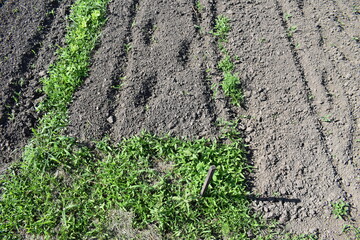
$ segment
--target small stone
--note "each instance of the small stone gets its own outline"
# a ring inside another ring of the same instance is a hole
[[[43,77],[47,74],[46,73],[45,71],[41,71],[38,73],[39,77]]]
[[[244,98],[249,98],[251,95],[251,91],[245,91],[244,96],[246,97]]]
[[[247,127],[245,131],[248,133],[250,133],[254,131],[254,129],[252,127],[248,127],[248,129]]]
[[[245,142],[248,143],[252,142],[251,141],[251,136],[250,138],[249,136],[245,138]]]
[[[109,116],[107,119],[107,122],[111,123],[110,124],[114,123],[114,119],[113,116]]]
[[[273,212],[269,212],[265,214],[264,213],[264,218],[267,219],[269,219],[274,218],[275,214]]]
[[[279,190],[280,194],[282,195],[286,195],[287,193],[287,191],[285,187],[281,187]]]
[[[345,79],[350,79],[352,76],[349,72],[345,77]]]
[[[289,221],[290,217],[289,218],[289,213],[286,211],[285,210],[281,216],[280,215],[279,221],[280,223],[284,223],[288,221]]]
[[[260,95],[260,101],[266,101],[267,99],[267,97],[265,93],[263,91]]]

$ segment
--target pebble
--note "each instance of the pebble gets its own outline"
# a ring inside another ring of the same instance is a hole
[[[109,116],[107,119],[107,120],[110,124],[114,123],[114,119],[113,116]]]
[[[279,190],[280,194],[282,195],[286,195],[287,193],[287,191],[285,187],[281,187]]]
[[[41,71],[38,73],[39,77],[42,77],[46,75],[46,72],[45,71]]]
[[[349,72],[345,77],[345,79],[350,79],[352,76]]]
[[[285,210],[279,219],[280,224],[281,223],[284,223],[288,221],[289,221],[290,217],[289,218],[289,213]]]
[[[250,133],[254,131],[254,129],[252,127],[248,127],[248,129],[247,127],[245,131],[248,133]]]
[[[248,143],[252,142],[251,141],[251,136],[250,138],[249,136],[245,138],[245,142]]]
[[[251,96],[252,92],[250,91],[245,91],[244,95],[245,97],[246,98],[252,97]]]

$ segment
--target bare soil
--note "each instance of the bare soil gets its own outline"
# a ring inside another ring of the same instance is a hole
[[[108,8],[108,20],[101,34],[98,47],[94,52],[89,76],[77,92],[69,108],[70,124],[66,133],[87,143],[108,135],[116,142],[145,130],[158,134],[168,133],[189,138],[214,137],[220,135],[217,120],[241,119],[240,129],[244,131],[245,140],[250,147],[249,161],[256,167],[252,176],[253,207],[267,218],[279,221],[287,230],[297,233],[318,233],[321,239],[349,239],[341,231],[344,224],[352,221],[354,226],[360,226],[360,180],[359,175],[360,157],[360,6],[358,1],[301,1],[279,0],[266,1],[200,0],[203,10],[198,11],[196,1],[184,0],[173,1],[153,0],[112,0]],[[40,116],[34,108],[41,99],[39,78],[46,75],[47,67],[56,59],[55,50],[64,43],[68,12],[73,0],[33,0],[0,0],[0,132],[0,168],[19,158],[23,146],[27,143]],[[211,86],[213,82],[221,80],[221,74],[216,67],[221,56],[215,39],[209,32],[213,29],[215,17],[223,14],[230,18],[232,27],[226,47],[236,59],[236,68],[242,80],[245,102],[242,107],[234,107],[220,94],[215,96]],[[340,199],[350,202],[352,220],[335,219],[331,212],[331,203]]]

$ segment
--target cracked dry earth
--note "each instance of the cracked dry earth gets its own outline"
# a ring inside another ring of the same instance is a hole
[[[254,194],[253,208],[263,214],[266,219],[276,219],[288,231],[298,233],[317,233],[321,239],[350,239],[342,231],[342,225],[350,223],[358,227],[360,222],[360,158],[360,3],[356,1],[302,1],[274,0],[268,1],[200,0],[203,10],[197,11],[197,1],[183,0],[174,1],[154,0],[112,0],[108,7],[108,20],[102,31],[98,45],[93,54],[90,72],[83,85],[76,93],[69,108],[70,124],[66,132],[86,143],[107,135],[117,141],[145,130],[158,134],[169,133],[176,136],[213,138],[219,135],[218,120],[241,119],[239,127],[243,132],[251,153],[249,157],[255,168],[251,178],[251,190]],[[0,168],[4,169],[21,156],[21,150],[32,135],[31,128],[35,127],[40,116],[34,106],[44,98],[39,91],[39,78],[46,75],[47,67],[56,59],[55,50],[64,44],[67,19],[73,0],[1,0],[0,5]],[[235,65],[241,79],[246,101],[242,107],[235,107],[220,93],[214,98],[212,83],[221,81],[221,74],[216,68],[221,56],[215,39],[209,32],[213,29],[215,18],[221,14],[231,19],[232,28],[225,46],[236,59]],[[351,219],[346,221],[333,218],[331,203],[343,199],[351,205]]]

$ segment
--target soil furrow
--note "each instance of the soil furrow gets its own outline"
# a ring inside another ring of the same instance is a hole
[[[19,61],[18,65],[10,63],[10,65],[3,65],[9,67],[4,73],[13,81],[17,81],[13,84],[7,86],[12,88],[3,89],[8,94],[4,96],[10,99],[4,109],[7,116],[2,117],[1,133],[3,137],[0,141],[0,150],[4,153],[0,157],[0,162],[10,162],[20,157],[24,145],[32,134],[31,130],[36,124],[38,118],[38,114],[35,110],[36,103],[41,99],[42,94],[38,91],[40,88],[38,79],[46,75],[46,70],[48,65],[55,57],[54,52],[55,46],[62,45],[65,28],[64,24],[66,11],[73,1],[70,0],[61,2],[60,6],[51,1],[43,11],[46,17],[39,22],[42,29],[41,31],[35,31],[34,35],[30,35],[30,39],[25,41],[29,44],[24,44],[23,55],[16,56],[11,61]],[[2,50],[6,51],[10,51],[15,47],[11,44]],[[25,48],[32,48],[35,52],[26,52]],[[6,83],[7,78],[2,78],[1,83]],[[50,11],[52,14],[45,14]],[[21,41],[16,43],[21,45]]]
[[[292,51],[293,56],[298,67],[298,70],[301,74],[309,101],[308,102],[312,111],[313,115],[319,119],[318,130],[320,135],[329,160],[333,164],[335,175],[339,175],[338,167],[328,143],[326,133],[329,131],[326,127],[325,122],[331,121],[327,114],[331,111],[333,102],[332,99],[332,95],[329,90],[327,72],[331,70],[322,64],[317,65],[314,63],[321,63],[321,60],[326,56],[321,56],[322,49],[314,49],[308,52],[319,52],[318,56],[308,56],[301,51],[298,51],[295,47],[297,41],[303,42],[310,41],[308,36],[307,40],[299,39],[297,34],[293,33],[295,36],[288,37]],[[315,37],[314,42],[311,46],[317,47],[316,41],[321,40],[321,35]],[[289,29],[291,24],[283,21],[283,24],[285,31]],[[303,7],[301,16],[304,16],[304,5]],[[312,68],[307,66],[319,66],[319,68]],[[306,22],[307,19],[303,19],[299,22]],[[288,7],[288,13],[292,9]],[[303,24],[306,25],[310,24]]]
[[[224,1],[220,6],[219,11],[233,19],[232,24],[234,31],[230,33],[229,40],[230,52],[234,52],[239,58],[237,65],[242,80],[245,85],[245,96],[247,100],[247,111],[239,111],[239,115],[251,116],[249,120],[242,120],[247,125],[245,132],[250,141],[253,159],[256,169],[254,177],[254,192],[262,197],[254,203],[255,208],[263,211],[266,218],[278,220],[286,224],[288,229],[298,232],[321,232],[324,239],[330,239],[342,230],[340,224],[331,218],[331,202],[345,195],[339,183],[339,178],[329,158],[329,154],[318,117],[315,113],[315,107],[308,97],[311,92],[307,83],[307,73],[302,64],[296,48],[296,43],[288,40],[288,26],[284,19],[284,12],[277,1],[269,2],[257,1],[240,3],[235,1]]]
[[[296,39],[294,39],[295,32],[291,32],[290,27],[298,25],[293,25],[285,20],[285,12],[290,12],[288,8],[287,11],[284,7],[284,2],[275,1],[284,30],[287,34],[287,37],[289,42],[292,55],[298,71],[304,84],[305,95],[309,97],[307,102],[311,110],[312,115],[319,119],[321,115],[322,116],[326,116],[321,114],[324,111],[329,111],[331,101],[329,101],[329,90],[327,89],[326,82],[323,77],[325,73],[324,70],[307,68],[305,67],[311,65],[307,62],[303,62],[310,59],[305,59],[300,57],[298,52],[296,48]],[[318,130],[321,141],[329,160],[332,165],[336,175],[338,175],[337,169],[333,162],[334,162],[327,143],[324,131],[323,130],[324,127],[320,120],[318,120],[316,126]],[[305,5],[301,5],[301,16],[305,15],[304,14],[303,9]],[[323,111],[319,108],[325,109]],[[320,103],[315,103],[317,101]],[[314,98],[316,101],[313,101]]]
[[[112,137],[117,140],[137,133],[144,129],[158,134],[169,133],[190,137],[195,136],[200,137],[206,135],[211,135],[214,130],[212,124],[212,115],[207,98],[207,88],[203,82],[203,74],[200,68],[203,54],[199,50],[194,51],[199,44],[195,37],[197,35],[193,20],[194,7],[186,0],[173,3],[166,3],[158,1],[145,1],[141,2],[136,20],[140,29],[135,28],[133,34],[134,42],[132,43],[133,49],[130,53],[125,84],[118,102],[119,106],[115,112],[116,121],[114,125]],[[151,18],[154,23],[151,44],[141,41],[143,29],[147,29],[146,25]],[[161,9],[154,7],[160,4],[163,5]],[[146,100],[143,95],[147,95]]]
[[[90,141],[96,139],[100,139],[106,134],[110,133],[113,124],[116,120],[113,113],[117,107],[116,100],[120,90],[124,88],[123,83],[126,77],[125,73],[127,65],[127,60],[131,51],[133,51],[132,44],[132,36],[131,29],[134,24],[139,1],[135,0],[122,2],[122,4],[116,1],[110,2],[108,8],[108,20],[100,36],[98,48],[93,56],[92,65],[89,75],[80,89],[74,94],[74,100],[69,109],[69,118],[70,122],[67,131],[69,135],[77,137],[82,141]]]
[[[28,83],[25,74],[30,71],[29,67],[35,62],[36,55],[39,50],[50,25],[54,18],[53,14],[46,14],[52,10],[56,10],[59,5],[55,1],[51,1],[42,5],[42,2],[34,3],[35,6],[39,7],[39,16],[34,15],[34,21],[30,20],[30,22],[34,22],[33,31],[29,34],[28,38],[22,34],[21,29],[16,33],[14,33],[14,36],[6,34],[7,24],[13,25],[15,21],[19,24],[27,24],[28,19],[23,19],[22,11],[26,11],[22,2],[14,3],[13,6],[1,10],[0,14],[3,15],[11,11],[14,16],[13,22],[2,15],[1,19],[6,19],[3,26],[0,30],[0,34],[3,47],[1,53],[2,65],[0,68],[1,74],[1,78],[5,80],[0,82],[2,91],[0,97],[3,104],[0,106],[2,114],[0,117],[0,123],[5,127],[10,117],[13,118],[11,113],[15,104],[16,104],[23,88],[26,89]],[[20,44],[12,38],[17,35],[20,37],[21,44]]]
[[[227,121],[237,119],[236,113],[233,109],[234,106],[232,106],[219,88],[220,83],[223,79],[222,74],[218,68],[218,63],[221,59],[221,55],[220,51],[216,37],[211,34],[214,29],[216,19],[219,15],[218,14],[218,5],[217,1],[210,0],[205,2],[204,4],[206,11],[203,15],[202,23],[203,30],[206,34],[204,36],[204,50],[207,57],[205,63],[206,67],[205,72],[205,78],[208,80],[207,83],[213,104],[213,111],[215,111],[218,120],[223,120]]]
[[[301,30],[310,34],[304,37],[301,32],[294,34],[294,39],[302,44],[304,49],[309,49],[309,51],[303,51],[299,50],[299,59],[302,65],[305,66],[305,74],[308,85],[313,95],[314,100],[313,102],[316,113],[320,120],[323,138],[326,144],[329,158],[333,164],[340,179],[339,183],[346,192],[347,200],[355,209],[359,208],[358,203],[360,200],[357,196],[357,180],[350,176],[355,176],[358,171],[355,166],[349,162],[353,158],[351,150],[352,146],[354,126],[353,107],[352,108],[345,90],[344,89],[343,76],[337,72],[338,64],[334,64],[330,61],[324,61],[324,59],[330,59],[331,55],[327,54],[326,48],[316,44],[318,40],[321,36],[316,27],[311,27],[316,24],[316,20],[311,19],[316,14],[313,12],[314,4],[305,7],[305,12],[304,17],[297,18],[293,15],[293,21]],[[332,34],[335,38],[342,32],[336,32]],[[293,6],[289,5],[288,10],[290,11]],[[339,44],[347,40],[343,39]],[[355,211],[354,216],[358,215]]]
[[[139,0],[134,0],[131,4],[129,10],[129,18],[126,32],[124,36],[124,40],[123,55],[118,61],[119,66],[114,72],[112,78],[113,82],[112,87],[108,92],[108,98],[111,102],[115,103],[121,92],[121,87],[124,82],[126,77],[124,74],[126,71],[129,56],[128,56],[132,48],[132,43],[133,39],[132,34],[132,28],[136,25],[136,21],[135,21],[140,2]],[[105,134],[108,135],[111,133],[111,129],[113,125],[114,120],[114,112],[117,107],[117,104],[110,104],[108,112],[107,124]],[[153,24],[150,20],[147,24],[151,25]],[[153,26],[148,26],[150,30]]]

